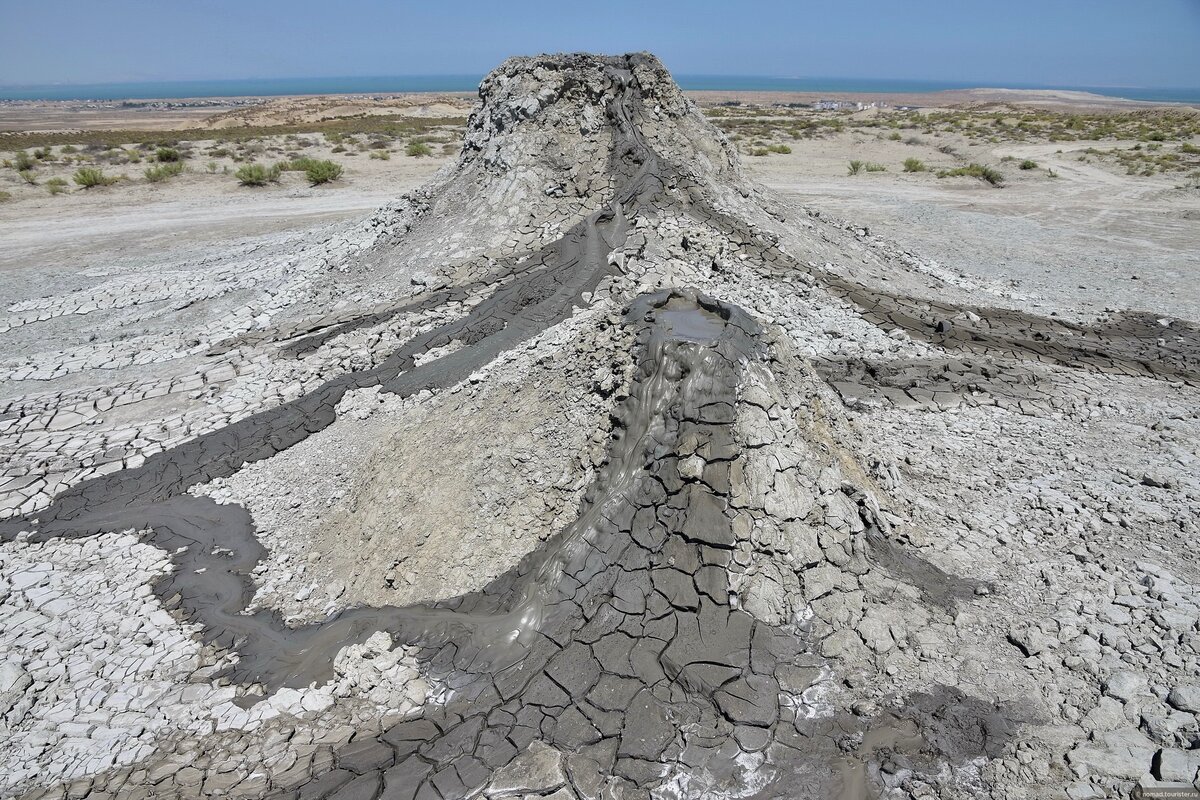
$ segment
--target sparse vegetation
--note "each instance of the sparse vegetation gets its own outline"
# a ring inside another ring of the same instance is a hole
[[[44,185],[51,195],[57,195],[66,192],[68,187],[68,183],[63,177],[52,177],[46,181]]]
[[[1003,175],[993,168],[975,163],[972,163],[966,166],[938,172],[938,178],[964,176],[977,178],[995,186],[1001,186],[1003,182]]]
[[[1019,165],[1020,170],[1030,170],[1035,169],[1039,166],[1036,162],[1030,159],[1023,159]]]
[[[315,186],[337,180],[341,177],[343,169],[340,165],[332,161],[324,160],[322,161],[313,161],[305,170],[305,175],[311,185]]]
[[[18,173],[22,180],[27,184],[36,186],[38,184],[36,173],[33,169],[25,169],[27,170],[22,170]]]
[[[850,175],[855,175],[860,173],[865,165],[865,162],[856,159],[849,161],[848,170]]]
[[[288,161],[279,162],[278,167],[281,171],[293,171],[302,172],[306,171],[313,165],[320,163],[318,160],[306,156],[302,156]]]
[[[161,182],[181,174],[183,170],[183,162],[175,161],[160,164],[156,166],[148,168],[144,171],[145,178],[150,182],[154,183]]]
[[[903,163],[903,172],[913,173],[926,171],[927,167],[920,159],[913,157],[908,157]]]
[[[373,150],[369,157],[374,160],[390,160],[391,155],[388,150]]]
[[[335,144],[343,138],[358,135],[382,134],[393,139],[428,136],[451,132],[458,137],[466,121],[464,117],[416,117],[389,114],[346,117],[314,122],[215,130],[203,128],[170,131],[171,141],[159,139],[155,146],[174,147],[181,142],[214,141],[224,148],[241,143],[292,134],[324,134],[327,141]],[[79,147],[97,146],[106,148],[143,144],[147,135],[146,131],[130,130],[90,130],[84,131],[22,132],[0,132],[0,150],[18,150],[25,148],[69,144]]]
[[[432,155],[432,150],[426,142],[418,140],[414,140],[407,144],[405,150],[406,155],[413,157],[424,157]]]
[[[270,167],[254,162],[238,167],[235,175],[240,185],[257,187],[278,181],[281,171],[279,165],[274,165]]]
[[[172,147],[158,147],[155,153],[155,159],[161,163],[170,163],[179,162],[182,158],[181,153],[176,149]]]
[[[101,169],[93,167],[82,167],[75,172],[73,176],[74,182],[83,188],[88,189],[100,186],[106,186],[118,182],[121,178],[106,175]]]
[[[15,158],[9,163],[19,172],[24,172],[33,169],[36,165],[34,159],[25,150],[20,150],[15,153]]]
[[[0,190],[0,202],[5,202],[11,199],[11,193],[4,191]]]
[[[883,172],[887,170],[886,166],[882,164],[871,162],[869,162],[864,165],[864,169],[868,172]]]

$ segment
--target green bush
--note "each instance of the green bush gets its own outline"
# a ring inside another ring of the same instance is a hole
[[[183,158],[179,151],[171,147],[159,147],[156,151],[155,156],[156,160],[161,163],[171,163],[178,162]]]
[[[426,142],[420,141],[412,141],[407,144],[405,151],[407,156],[414,157],[423,157],[432,155],[432,151]]]
[[[887,166],[878,163],[868,162],[864,167],[867,172],[882,172],[887,170]]]
[[[1030,170],[1035,169],[1039,166],[1036,162],[1030,159],[1025,159],[1020,163],[1019,168],[1022,170]]]
[[[217,162],[213,161],[209,161],[206,165],[207,171],[211,174],[216,172],[218,167]]]
[[[234,175],[242,186],[263,186],[268,183],[278,181],[281,172],[280,165],[275,165],[268,167],[253,161],[238,168]]]
[[[309,165],[305,170],[305,175],[311,185],[315,186],[337,180],[342,176],[342,168],[339,164],[326,160],[324,161],[316,161]]]
[[[32,169],[21,170],[18,174],[24,182],[30,185],[37,185],[37,181],[36,172]]]
[[[70,144],[65,144],[60,149],[60,154],[71,154],[76,153],[78,149],[74,146]]]
[[[903,163],[903,172],[913,173],[926,171],[926,166],[920,159],[913,157],[908,157]]]
[[[374,160],[390,160],[390,152],[386,150],[373,150],[370,154],[370,158]]]
[[[894,141],[900,141],[902,137],[898,131],[893,131],[888,137],[889,140]]]
[[[68,183],[63,177],[54,177],[49,179],[45,182],[45,186],[51,195],[56,195],[67,191]]]
[[[860,160],[851,160],[849,163],[849,174],[854,175],[858,174],[866,164]]]
[[[36,166],[35,161],[26,151],[22,150],[16,152],[15,160],[11,162],[13,166],[18,172],[22,172],[33,169]]]
[[[1200,154],[1200,148],[1188,142],[1183,142],[1180,147],[1180,152],[1187,154]]]
[[[11,195],[9,192],[0,190],[0,202],[4,202],[11,199]]]
[[[294,171],[305,172],[312,166],[322,162],[307,156],[303,156],[288,161],[280,162],[279,167],[284,171]]]
[[[84,167],[77,170],[74,174],[73,179],[75,183],[86,189],[101,186],[111,185],[120,179],[112,176],[106,176],[100,168]]]
[[[175,161],[148,168],[144,172],[146,179],[151,182],[157,183],[179,175],[183,170],[183,162]]]
[[[937,177],[949,177],[962,176],[978,178],[994,186],[1000,186],[1003,182],[1003,175],[993,168],[982,165],[972,163],[964,167],[939,172]]]

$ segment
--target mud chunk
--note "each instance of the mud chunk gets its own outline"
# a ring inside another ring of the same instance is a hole
[[[668,707],[662,702],[648,689],[643,689],[631,700],[625,716],[625,725],[618,750],[618,755],[650,761],[657,759],[666,747],[674,738],[674,727],[669,720]]]
[[[1146,691],[1146,682],[1144,677],[1137,673],[1126,670],[1121,670],[1110,676],[1103,685],[1105,693],[1124,702],[1129,702],[1142,693]]]
[[[1179,684],[1172,688],[1167,700],[1170,705],[1177,709],[1195,714],[1200,714],[1200,684]]]
[[[706,490],[693,485],[688,490],[688,500],[685,521],[681,532],[689,540],[719,547],[732,548],[736,543],[730,520],[725,514],[720,502],[715,496]]]
[[[1076,773],[1081,775],[1094,774],[1134,781],[1150,771],[1152,758],[1159,749],[1156,744],[1138,731],[1131,728],[1125,728],[1104,734],[1097,742],[1079,746],[1067,754],[1067,759]]]
[[[773,677],[763,676],[751,674],[729,683],[713,696],[723,714],[735,723],[764,727],[772,725],[778,717],[778,685]]]
[[[498,799],[524,796],[528,794],[546,794],[566,784],[567,779],[563,766],[563,757],[559,751],[540,741],[534,741],[528,749],[499,771],[484,791],[485,797]]]
[[[1011,629],[1007,635],[1008,641],[1020,649],[1025,656],[1035,656],[1057,645],[1057,640],[1050,637],[1033,627],[1021,627]]]

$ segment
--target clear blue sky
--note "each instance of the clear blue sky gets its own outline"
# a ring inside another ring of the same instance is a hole
[[[482,74],[510,55],[569,50],[608,52],[652,50],[676,73],[917,79],[990,83],[1160,87],[1200,86],[1200,0],[854,0],[738,2],[734,0],[459,0],[417,3],[397,0],[0,0],[0,84],[425,74]]]

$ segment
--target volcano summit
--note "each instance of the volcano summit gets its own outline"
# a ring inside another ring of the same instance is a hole
[[[511,58],[484,79],[458,157],[426,185],[360,221],[223,250],[151,277],[96,271],[88,289],[14,302],[0,324],[6,349],[48,334],[63,342],[56,362],[11,369],[0,412],[7,468],[0,490],[4,663],[0,665],[0,791],[10,797],[469,798],[666,798],[1061,797],[1195,778],[1200,662],[1198,571],[1186,548],[1196,534],[1196,393],[1200,332],[1191,324],[1127,310],[1096,319],[1048,317],[932,268],[916,254],[754,185],[729,142],[682,93],[653,55]],[[1133,417],[1140,430],[1093,431],[1114,413]],[[1053,477],[1089,460],[1075,492]]]

